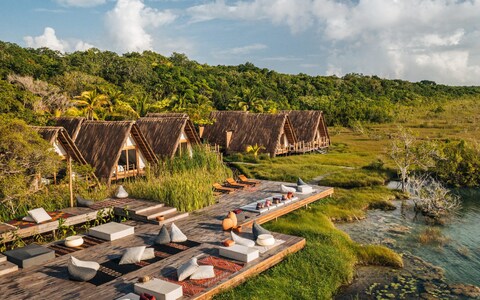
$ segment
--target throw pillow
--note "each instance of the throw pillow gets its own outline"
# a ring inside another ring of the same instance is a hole
[[[35,209],[28,211],[29,216],[37,223],[39,223],[51,220],[52,219],[48,213],[42,208],[39,208]]]
[[[170,238],[171,236],[171,242],[183,242],[187,241],[187,237],[173,222],[171,225]]]
[[[238,222],[236,214],[232,211],[230,211],[227,216],[227,218],[228,218],[232,219],[233,223],[233,227],[237,227]]]
[[[260,225],[255,222],[254,221],[252,228],[252,232],[255,240],[257,239],[259,235],[264,234],[270,234],[270,232],[262,227]]]
[[[72,256],[68,259],[68,267],[67,267],[69,275],[72,280],[81,281],[86,281],[90,280],[95,277],[100,266],[98,263],[90,261],[83,261],[79,260]]]
[[[177,270],[178,281],[182,281],[186,279],[196,272],[199,266],[197,262],[197,258],[195,257],[194,257],[184,264],[180,266]]]
[[[190,277],[190,279],[198,280],[205,279],[214,278],[215,276],[214,267],[210,265],[201,265],[203,266],[199,266],[195,272]]]
[[[127,248],[121,259],[119,263],[119,265],[128,264],[132,264],[140,262],[142,258],[144,252],[146,248],[146,246],[141,246],[137,247]]]
[[[142,255],[141,259],[142,261],[145,260],[149,260],[155,258],[155,253],[154,248],[146,248]]]
[[[304,185],[308,185],[300,178],[298,178],[297,183],[298,186]]]
[[[163,225],[159,233],[156,237],[154,241],[155,244],[159,244],[159,245],[171,243],[171,238],[166,226],[164,225]]]
[[[232,231],[231,234],[232,239],[235,243],[236,244],[242,245],[248,247],[254,247],[255,245],[255,241],[241,237],[237,235]]]
[[[127,198],[128,196],[128,194],[122,185],[120,185],[117,190],[115,196],[117,198]]]
[[[284,193],[292,192],[292,193],[296,192],[296,189],[291,187],[288,187],[282,184],[281,187],[281,192]]]

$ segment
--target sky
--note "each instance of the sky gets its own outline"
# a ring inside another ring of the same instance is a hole
[[[25,47],[46,47],[63,52],[81,51],[93,47],[120,53],[150,50],[169,56],[174,52],[184,53],[192,60],[213,65],[236,65],[250,61],[259,67],[290,74],[331,75],[343,76],[348,73],[358,73],[392,79],[403,79],[411,81],[429,80],[450,85],[480,85],[480,0],[234,0],[1,0],[0,5],[0,40],[16,43]]]

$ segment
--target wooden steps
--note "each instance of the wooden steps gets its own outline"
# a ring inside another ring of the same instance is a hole
[[[133,220],[150,223],[161,225],[170,223],[174,221],[179,220],[188,216],[188,213],[178,212],[176,208],[172,207],[168,207],[161,203],[150,202],[146,201],[142,201],[144,205],[135,205],[131,208],[130,206],[122,207],[114,207],[114,213],[119,216],[126,217]],[[160,216],[164,216],[164,221],[159,221],[155,219]]]
[[[167,207],[163,206],[163,207],[156,208],[148,210],[144,212],[138,213],[135,214],[138,216],[143,216],[148,220],[152,220],[156,218],[158,216],[164,216],[173,213],[177,211],[176,208],[172,207]]]
[[[163,221],[151,220],[151,222],[159,225],[163,225],[168,224],[175,221],[188,217],[189,213],[187,212],[183,212],[175,211],[175,212],[165,215],[165,220]]]

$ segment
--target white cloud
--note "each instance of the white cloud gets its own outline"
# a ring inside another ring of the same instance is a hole
[[[245,46],[228,49],[221,51],[221,54],[238,55],[244,55],[261,50],[265,49],[268,47],[266,45],[259,43],[254,43],[256,44],[247,45]]]
[[[148,7],[140,0],[118,0],[114,8],[106,13],[105,23],[109,38],[117,50],[123,52],[151,50],[153,46],[153,40],[149,30],[172,23],[178,17],[169,10],[162,11]]]
[[[92,7],[101,5],[106,3],[106,0],[56,0],[57,3],[63,6],[74,7]]]
[[[50,27],[46,27],[43,34],[39,36],[35,37],[29,36],[24,37],[24,41],[27,43],[27,47],[36,48],[40,48],[45,47],[62,52],[65,52],[65,48],[69,45],[66,42],[61,40],[56,37],[55,30]]]
[[[292,32],[298,32],[304,30],[314,23],[310,11],[311,7],[311,0],[269,0],[239,1],[232,5],[226,4],[224,0],[217,0],[210,3],[194,6],[187,9],[187,13],[191,15],[193,22],[201,22],[216,19],[247,20],[268,20],[276,24],[282,24],[284,23],[290,27]]]
[[[234,2],[227,2],[223,0],[215,0],[187,9],[191,22],[203,22],[216,19],[235,20],[250,22],[269,22],[274,25],[287,26],[293,34],[307,34],[325,49],[328,59],[322,62],[311,61],[307,63],[318,63],[327,67],[325,73],[342,75],[338,71],[371,74],[393,78],[404,78],[410,80],[428,79],[451,84],[480,84],[478,73],[480,66],[480,24],[477,19],[480,14],[480,1],[476,0],[467,1],[445,0],[426,1],[422,0],[282,0],[242,0]]]
[[[70,41],[60,39],[57,37],[54,29],[50,27],[45,27],[43,34],[39,36],[34,37],[30,36],[25,36],[24,40],[27,46],[33,48],[40,48],[44,47],[59,51],[63,53],[65,52],[78,51],[83,51],[93,47],[92,45],[80,40],[71,39]]]

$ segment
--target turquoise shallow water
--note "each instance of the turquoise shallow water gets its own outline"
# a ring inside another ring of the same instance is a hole
[[[365,220],[348,224],[338,224],[337,227],[349,233],[354,240],[363,243],[374,243],[385,244],[399,252],[409,252],[422,258],[427,261],[444,269],[447,280],[452,283],[467,283],[480,286],[480,190],[469,189],[458,191],[462,201],[462,208],[458,215],[447,225],[439,227],[444,236],[448,238],[448,242],[443,247],[428,245],[423,245],[417,242],[418,234],[428,228],[424,221],[423,217],[414,215],[412,204],[408,203],[403,209],[400,201],[395,202],[397,207],[396,211],[386,212],[378,210],[369,211]],[[401,235],[391,231],[402,226],[408,227],[410,231]]]

